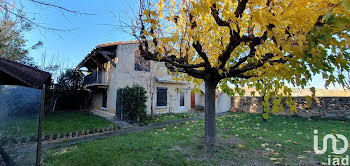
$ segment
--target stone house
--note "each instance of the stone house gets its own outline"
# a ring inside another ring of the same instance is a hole
[[[150,114],[152,108],[155,114],[174,112],[172,113],[186,112],[198,106],[204,106],[204,86],[201,87],[202,94],[191,92],[194,87],[192,83],[180,81],[174,81],[163,63],[151,61],[146,61],[138,54],[138,44],[134,41],[127,41],[125,42],[116,42],[101,44],[94,48],[79,64],[76,69],[85,75],[83,84],[85,88],[89,90],[92,97],[90,106],[94,112],[102,113],[112,115],[116,115],[117,107],[117,90],[120,88],[124,88],[135,84],[140,85],[146,89],[148,99],[146,104],[147,106],[147,113]],[[228,100],[226,104],[230,104]],[[229,107],[226,111],[230,109]]]

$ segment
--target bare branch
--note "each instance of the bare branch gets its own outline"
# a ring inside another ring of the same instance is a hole
[[[50,3],[42,2],[44,1],[32,0],[28,0],[38,4],[47,6],[51,7],[64,11],[75,14],[86,15],[94,15],[94,14],[82,12],[68,9],[61,6],[55,5]]]
[[[24,16],[14,12],[8,9],[0,4],[0,8],[4,9],[5,10],[9,13],[15,16],[16,17],[21,19],[27,21],[37,27],[40,28],[47,30],[59,32],[68,32],[72,30],[66,30],[54,28],[49,27],[41,25]]]

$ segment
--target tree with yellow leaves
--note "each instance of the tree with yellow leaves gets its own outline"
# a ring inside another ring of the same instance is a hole
[[[281,103],[282,98],[286,98],[286,102],[289,106],[289,110],[293,113],[297,108],[291,97],[291,89],[285,85],[290,84],[303,88],[312,80],[312,75],[321,74],[326,81],[325,86],[336,83],[344,85],[345,79],[344,72],[349,71],[350,19],[350,0],[222,0],[158,0],[154,4],[140,0],[140,13],[138,21],[139,34],[134,31],[139,43],[139,49],[143,57],[149,60],[164,62],[169,70],[176,73],[186,73],[179,76],[184,80],[191,81],[197,84],[205,83],[205,140],[208,145],[216,144],[215,99],[215,90],[218,85],[227,93],[231,95],[235,93],[244,94],[243,86],[253,88],[260,94],[264,94],[264,100],[262,104],[264,108],[264,118],[268,118],[269,105],[272,104],[272,111],[277,112],[284,109]],[[272,103],[268,103],[270,98],[274,98]],[[230,83],[234,85],[233,89],[229,88]]]

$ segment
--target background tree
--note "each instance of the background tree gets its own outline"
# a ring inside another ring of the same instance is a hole
[[[75,109],[79,108],[83,105],[86,106],[86,101],[85,97],[87,96],[86,91],[82,89],[82,84],[81,84],[83,79],[82,75],[77,71],[73,69],[68,69],[60,75],[57,80],[57,84],[55,85],[53,90],[50,92],[53,103],[50,105],[56,105],[56,100],[57,102],[57,107],[59,107],[65,109]]]
[[[34,45],[29,47],[26,46],[26,40],[23,35],[23,33],[32,30],[32,24],[27,21],[17,17],[12,17],[10,12],[14,12],[13,4],[9,4],[9,2],[5,1],[1,1],[0,4],[2,6],[4,6],[0,8],[1,17],[0,18],[0,57],[3,58],[23,63],[31,66],[35,66],[32,57],[27,56],[29,49],[36,49],[44,44],[40,41]],[[19,10],[18,12],[24,17],[24,14]]]
[[[181,79],[200,84],[204,79],[205,85],[205,140],[208,145],[214,145],[216,140],[215,103],[215,89],[218,84],[227,93],[231,95],[235,93],[244,94],[244,87],[254,88],[259,94],[265,92],[263,104],[265,113],[262,117],[267,118],[269,114],[269,98],[273,98],[272,105],[272,111],[277,112],[283,108],[280,101],[286,96],[286,102],[290,107],[291,113],[295,112],[296,106],[291,97],[291,90],[285,83],[304,88],[315,74],[321,74],[326,81],[325,86],[335,82],[344,85],[344,71],[349,71],[349,55],[347,50],[349,46],[350,0],[287,0],[283,1],[265,0],[201,0],[195,1],[157,0],[155,4],[140,0],[140,12],[138,21],[133,31],[139,42],[139,50],[146,60],[165,62],[168,69],[172,71],[186,73]],[[228,88],[229,83],[235,85],[235,89]],[[264,80],[266,87],[259,80]]]
[[[57,90],[58,88],[61,92],[68,91],[76,91],[82,88],[82,87],[81,83],[83,79],[83,76],[77,71],[73,69],[67,69],[63,74],[62,72],[58,79]]]

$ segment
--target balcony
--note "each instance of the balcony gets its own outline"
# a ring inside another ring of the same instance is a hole
[[[108,82],[109,78],[107,72],[105,72],[101,70],[97,71],[95,71],[84,77],[83,84],[83,86],[87,87],[98,86],[108,86]]]

